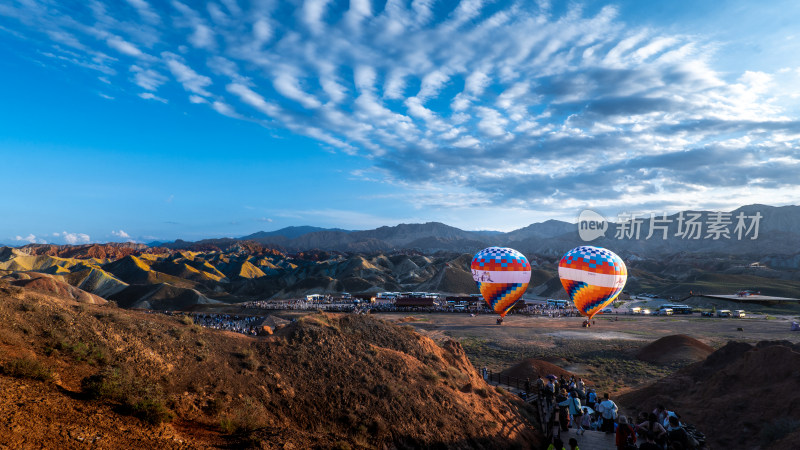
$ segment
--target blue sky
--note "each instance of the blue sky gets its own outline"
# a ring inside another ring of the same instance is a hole
[[[624,211],[671,212],[686,208],[729,209],[748,203],[789,204],[797,203],[800,138],[800,6],[790,1],[531,2],[519,1],[354,0],[159,2],[147,0],[69,2],[28,0],[0,3],[0,151],[4,178],[0,242],[18,245],[30,242],[70,243],[235,236],[296,225],[365,229],[401,223],[440,221],[465,229],[511,230],[551,218],[574,220],[583,208],[592,208],[613,217]]]

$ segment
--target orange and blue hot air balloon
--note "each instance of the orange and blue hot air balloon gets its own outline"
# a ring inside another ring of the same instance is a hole
[[[483,297],[492,310],[504,317],[526,290],[531,276],[531,267],[524,255],[514,249],[499,247],[489,247],[477,253],[471,263],[473,277]]]
[[[562,285],[580,313],[590,319],[601,310],[614,301],[624,287],[627,279],[627,270],[626,266],[620,257],[614,253],[604,248],[589,246],[580,246],[569,251],[560,259],[558,272]]]

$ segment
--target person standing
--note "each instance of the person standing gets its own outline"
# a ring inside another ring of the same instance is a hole
[[[569,393],[569,397],[565,400],[559,403],[560,406],[567,406],[569,410],[569,413],[572,418],[572,422],[573,428],[577,429],[577,434],[583,434],[584,430],[581,422],[583,413],[582,407],[580,401],[576,395],[574,391]]]
[[[609,393],[604,393],[604,400],[599,404],[597,409],[601,412],[603,422],[601,430],[609,434],[614,432],[614,421],[617,416],[618,407],[609,397]]]
[[[536,381],[537,393],[537,395],[543,395],[544,386],[544,382],[541,376],[542,375],[539,375]]]
[[[553,405],[553,401],[555,394],[556,390],[555,389],[555,385],[552,378],[550,378],[547,383],[544,387],[544,396],[546,404],[548,409]]]
[[[562,388],[559,392],[556,397],[556,402],[558,406],[558,414],[560,429],[565,432],[569,430],[569,400],[566,389]]]
[[[587,394],[587,405],[591,408],[595,408],[595,404],[597,403],[597,397],[596,393],[594,389],[589,389],[589,391]]]
[[[586,429],[592,430],[593,429],[592,424],[592,418],[588,411],[587,407],[583,407],[582,410],[581,422],[581,426],[584,431],[581,432],[582,435],[584,433]]]

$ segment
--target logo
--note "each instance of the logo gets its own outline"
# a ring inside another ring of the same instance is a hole
[[[605,235],[608,228],[608,223],[603,216],[591,210],[583,210],[580,214],[578,220],[578,230],[580,238],[584,241],[591,241]]]

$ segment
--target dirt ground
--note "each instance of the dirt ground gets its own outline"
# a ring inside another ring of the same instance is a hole
[[[791,316],[783,316],[772,319],[758,318],[706,318],[699,315],[665,317],[621,315],[596,318],[592,328],[581,328],[582,318],[555,318],[515,315],[507,316],[502,326],[497,326],[495,315],[482,315],[427,313],[397,313],[380,315],[384,318],[404,321],[435,340],[450,338],[460,341],[472,363],[478,368],[486,367],[491,371],[499,372],[526,358],[542,359],[592,381],[601,389],[618,394],[643,385],[674,372],[693,361],[677,361],[665,366],[638,360],[634,357],[642,347],[664,336],[683,334],[696,339],[716,349],[731,341],[756,342],[766,340],[784,340],[800,343],[800,332],[790,332]]]

